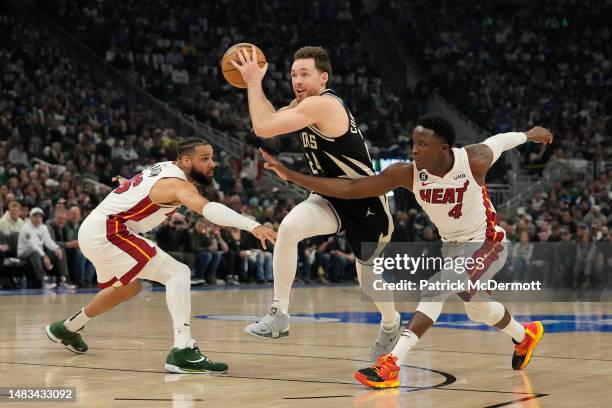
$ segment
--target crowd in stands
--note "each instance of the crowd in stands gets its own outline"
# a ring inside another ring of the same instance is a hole
[[[242,42],[255,43],[268,57],[269,66],[264,85],[267,94],[277,108],[287,105],[293,98],[289,74],[295,51],[303,45],[323,45],[330,54],[333,70],[330,86],[335,89],[345,98],[359,122],[363,135],[377,148],[397,144],[399,134],[406,136],[409,125],[418,115],[417,101],[410,90],[384,87],[379,67],[366,42],[368,34],[367,21],[352,11],[358,7],[347,0],[332,0],[308,2],[275,0],[263,2],[240,0],[231,2],[217,1],[158,2],[154,8],[147,1],[79,1],[52,0],[44,3],[44,7],[66,28],[94,50],[109,63],[126,74],[152,94],[202,121],[250,142],[262,143],[251,135],[245,91],[232,89],[223,78],[219,68],[221,57],[231,45]],[[294,150],[293,139],[283,138],[283,151]],[[278,150],[280,146],[276,140],[269,148]]]
[[[573,0],[545,1],[498,0],[474,3],[467,7],[464,2],[449,0],[416,0],[408,3],[380,1],[375,13],[382,13],[389,22],[393,21],[400,27],[405,48],[429,75],[430,83],[450,102],[483,128],[494,133],[543,125],[552,130],[556,138],[555,146],[527,145],[523,151],[525,162],[533,168],[542,168],[557,147],[560,158],[608,161],[612,159],[612,61],[612,34],[609,23],[612,19],[612,3],[608,1],[596,2],[586,7],[583,2]]]
[[[157,129],[150,112],[126,104],[124,96],[90,75],[64,52],[60,44],[46,31],[29,26],[14,16],[0,16],[0,32],[8,39],[0,48],[0,78],[3,90],[0,99],[0,274],[1,285],[7,287],[33,287],[73,289],[75,285],[88,288],[96,283],[94,269],[78,249],[78,229],[82,220],[112,189],[114,175],[131,176],[155,161],[173,159],[173,147],[179,136],[171,129]],[[194,284],[234,284],[253,282],[269,282],[272,278],[271,251],[262,250],[250,235],[236,230],[222,230],[190,215],[178,213],[151,234],[161,247],[189,265],[193,271]],[[260,188],[251,151],[241,160],[232,160],[221,152],[215,174],[215,184],[205,192],[206,196],[276,227],[295,203],[277,191],[271,196]],[[320,282],[354,280],[354,269],[350,269],[354,258],[343,236],[303,244],[300,250],[300,269],[298,280]]]
[[[115,175],[131,176],[153,162],[173,159],[173,146],[180,137],[174,130],[157,127],[152,112],[128,104],[124,95],[114,90],[112,85],[92,76],[62,49],[62,45],[49,33],[11,15],[1,15],[0,34],[5,38],[0,47],[0,215],[0,285],[7,288],[26,287],[60,288],[89,287],[96,284],[95,270],[79,251],[77,239],[80,222],[113,188]],[[612,239],[609,227],[612,217],[610,207],[612,171],[580,180],[568,178],[555,184],[546,192],[537,192],[515,218],[501,211],[500,222],[513,242],[522,242],[507,264],[516,279],[534,272],[543,273],[545,279],[569,286],[596,285],[606,280],[601,273],[612,267],[609,254],[588,242],[609,243]],[[248,234],[237,230],[221,229],[190,213],[178,212],[150,235],[163,249],[191,267],[193,284],[234,285],[269,282],[272,278],[272,248],[265,250]],[[242,159],[234,160],[218,152],[214,184],[203,192],[209,199],[221,202],[275,228],[296,202],[279,191],[269,194],[262,190],[258,180],[260,172],[253,159],[254,151],[250,149]],[[319,237],[300,242],[297,281],[318,283],[355,281],[354,256],[342,233],[332,237]],[[396,211],[394,241],[433,242],[439,240],[435,229],[420,208]],[[535,242],[571,242],[570,249],[562,252],[571,268],[564,271],[552,270],[542,272],[541,262],[556,253],[548,246],[530,247]],[[214,68],[225,44],[209,54],[198,51],[198,68],[212,55],[209,66]],[[227,100],[215,98],[227,91],[219,88],[219,92],[199,95],[208,104],[229,104]],[[227,34],[236,30],[210,29],[221,36],[228,45],[240,39]],[[177,27],[192,27],[176,23],[190,14],[186,12],[175,15],[160,13],[157,18],[173,18]],[[101,10],[95,11],[96,1],[89,12],[93,19],[108,19]],[[222,40],[194,29],[205,37],[210,47]],[[299,10],[280,2],[271,2],[271,7]],[[248,115],[228,108],[246,122]],[[291,62],[291,54],[277,53],[287,57],[286,65]],[[327,16],[334,21],[342,12]],[[143,19],[152,24],[154,15]],[[135,32],[148,32],[145,25]],[[138,19],[126,18],[130,25]],[[286,80],[279,77],[278,87]],[[101,50],[110,45],[103,41]],[[326,8],[320,3],[318,13]],[[158,37],[165,33],[154,31]]]
[[[575,288],[599,288],[612,280],[612,208],[610,204],[612,199],[612,170],[594,179],[591,175],[582,180],[566,176],[563,180],[556,182],[545,192],[537,191],[525,206],[520,208],[516,217],[500,216],[500,224],[505,230],[508,238],[517,244],[513,247],[511,259],[507,265],[514,280],[521,281],[539,278],[549,286],[559,286]]]

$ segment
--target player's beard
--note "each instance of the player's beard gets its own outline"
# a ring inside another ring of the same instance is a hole
[[[208,186],[212,184],[213,178],[212,176],[208,176],[204,173],[199,171],[196,169],[192,167],[191,171],[190,172],[190,178],[199,184],[203,186]]]

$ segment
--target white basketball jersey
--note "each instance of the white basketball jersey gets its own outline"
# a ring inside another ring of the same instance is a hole
[[[454,163],[452,168],[443,178],[431,174],[425,169],[418,170],[414,167],[413,191],[417,201],[436,226],[443,241],[455,241],[459,242],[476,241],[492,241],[499,242],[503,240],[505,235],[503,229],[497,225],[497,215],[487,193],[486,185],[480,186],[473,177],[465,148],[451,148],[454,155]]]
[[[157,163],[144,169],[142,173],[138,174],[115,189],[98,205],[94,211],[105,216],[110,220],[117,220],[135,232],[146,232],[161,224],[165,219],[177,210],[177,206],[158,205],[151,201],[149,194],[154,184],[162,178],[178,178],[187,180],[183,171],[171,161]]]

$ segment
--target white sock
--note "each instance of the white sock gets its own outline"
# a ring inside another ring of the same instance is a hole
[[[512,317],[509,323],[505,328],[501,329],[501,331],[507,334],[512,337],[515,341],[519,343],[523,341],[525,337],[525,328]]]
[[[401,318],[400,314],[399,313],[395,311],[393,303],[392,305],[392,318],[389,320],[385,320],[385,318],[383,315],[382,319],[382,327],[384,331],[388,332],[392,330],[398,323],[398,322]],[[382,316],[382,312],[381,310],[381,314]],[[379,309],[380,311],[380,306]]]
[[[184,323],[173,327],[174,337],[174,343],[173,347],[181,349],[187,347],[188,343],[192,338],[191,336],[190,325],[189,323]]]
[[[72,332],[76,332],[82,329],[85,325],[90,319],[85,313],[84,308],[83,308],[69,318],[64,321],[63,324],[66,328],[68,330]]]
[[[398,342],[394,348],[391,354],[397,358],[396,364],[399,366],[405,362],[409,353],[415,346],[419,340],[419,339],[415,333],[411,331],[406,329],[403,332]]]
[[[191,340],[190,322],[191,304],[190,286],[191,282],[191,273],[188,267],[181,264],[180,269],[172,271],[170,278],[165,282],[166,290],[166,302],[173,321],[174,345],[173,347],[181,349],[187,347],[187,343]]]

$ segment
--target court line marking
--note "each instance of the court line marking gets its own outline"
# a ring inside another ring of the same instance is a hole
[[[336,398],[351,398],[356,397],[353,395],[332,395],[328,396],[317,396],[297,397],[284,397],[281,399],[288,400],[294,400],[315,399]]]
[[[83,366],[39,363],[32,363],[5,361],[0,361],[0,364],[54,367],[82,369],[116,371],[141,373],[164,374],[168,375],[172,374],[165,371],[151,370],[144,370],[117,368]],[[280,378],[260,377],[246,376],[227,374],[224,375],[206,374],[211,377],[247,379],[276,381],[297,382],[326,384],[349,385],[353,386],[361,384],[355,382],[333,381],[327,381],[303,379]],[[442,375],[447,379],[443,382],[432,386],[421,387],[409,386],[400,386],[400,388],[415,390],[423,390],[441,387],[447,384],[451,384],[457,380],[452,375],[429,369],[420,367],[412,367],[429,371],[433,371]]]
[[[498,408],[510,405],[517,403],[531,400],[543,397],[550,395],[551,394],[532,394],[534,395],[515,400],[505,402],[492,405],[489,405],[483,408]]]
[[[200,401],[204,401],[204,400],[200,398],[194,399],[180,399],[180,400],[164,398],[114,398],[115,401],[160,401],[181,402]]]
[[[529,395],[525,398],[533,399],[535,395],[546,396],[551,394],[538,394],[526,392],[486,390],[452,388],[441,386],[416,387],[406,386],[397,387],[407,392],[421,391],[428,390],[441,390],[471,392],[506,394]],[[141,373],[162,374],[170,375],[165,371],[158,371],[130,369],[78,366],[53,364],[31,363],[0,361],[0,364],[5,364],[52,367],[99,370],[116,371]],[[206,374],[211,377],[224,378],[232,378],[290,382],[311,383],[324,384],[347,385],[353,386],[360,385],[359,383],[334,381],[329,381],[273,378],[245,376],[231,375],[222,375]]]
[[[263,339],[259,341],[225,340],[212,340],[198,339],[197,343],[234,343],[243,344],[241,343],[264,345],[290,345],[320,347],[327,347],[349,349],[368,349],[370,347],[345,345],[333,345],[306,343],[288,343],[281,340],[276,341]],[[411,352],[434,352],[447,353],[470,354],[486,355],[505,356],[509,356],[509,354],[501,353],[472,351],[453,350],[431,349],[415,348]],[[537,358],[578,360],[589,361],[612,362],[612,359],[575,357],[559,356],[550,356],[537,354]],[[112,336],[88,334],[87,337],[102,338],[127,339],[133,340],[133,337]],[[172,341],[172,338],[164,337],[153,337],[137,336],[141,339],[164,340]],[[31,335],[30,339],[40,339],[39,335]],[[5,342],[11,342],[16,340],[0,340],[0,343]],[[22,340],[28,336],[21,336]]]

